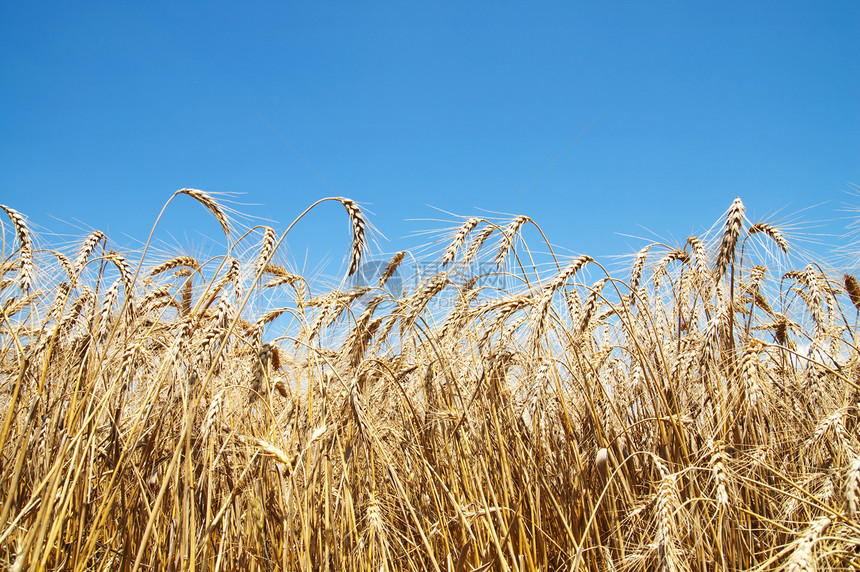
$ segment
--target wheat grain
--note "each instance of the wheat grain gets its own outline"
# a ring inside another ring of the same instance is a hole
[[[674,249],[665,255],[657,264],[654,271],[653,276],[655,283],[655,289],[659,288],[657,282],[661,276],[667,275],[667,271],[668,265],[675,261],[688,262],[690,258],[686,250],[680,249]]]
[[[48,251],[55,256],[63,269],[66,279],[71,280],[74,276],[71,263],[67,257],[62,253],[53,249]]]
[[[849,458],[858,458],[858,453],[853,444],[852,440],[843,423],[841,416],[835,419],[833,423],[833,428],[839,444]]]
[[[359,363],[364,355],[371,338],[381,323],[382,318],[376,320],[372,320],[375,310],[383,300],[383,296],[376,296],[368,302],[367,306],[357,320],[344,345],[344,349],[343,353],[348,356],[351,367],[357,367]]]
[[[88,258],[100,242],[107,242],[106,236],[100,230],[94,230],[84,241],[81,246],[73,264],[70,274],[71,278],[78,275],[84,267]]]
[[[554,292],[560,288],[586,264],[594,260],[589,256],[583,255],[573,261],[552,280],[545,285],[536,305],[532,310],[529,317],[529,338],[526,346],[536,351],[541,338],[543,337],[545,329],[545,321]]]
[[[212,400],[205,415],[202,430],[203,439],[205,440],[210,436],[215,425],[216,418],[220,416],[224,402],[224,390],[218,392]]]
[[[547,290],[541,296],[536,305],[533,306],[529,316],[529,336],[526,346],[530,350],[533,355],[537,354],[539,344],[544,335],[546,326],[546,319],[552,298],[553,290]]]
[[[373,494],[366,509],[370,543],[375,544],[377,553],[383,560],[380,570],[387,570],[388,536],[386,530],[385,521],[383,517],[380,504]]]
[[[294,275],[282,266],[277,265],[267,264],[263,269],[263,274],[269,274],[273,276],[280,277],[292,276]]]
[[[317,305],[321,306],[320,310],[310,329],[310,339],[318,334],[320,330],[334,322],[351,303],[368,292],[369,288],[365,287],[352,290],[347,292],[333,291],[317,301],[312,301],[307,304],[311,306]]]
[[[28,294],[20,299],[13,297],[3,302],[2,311],[0,315],[4,314],[8,317],[12,317],[26,308],[30,307],[35,300],[41,296],[41,292],[35,291]]]
[[[807,301],[814,321],[816,325],[817,329],[822,329],[825,323],[823,318],[822,309],[823,300],[822,291],[822,283],[815,268],[810,264],[805,269],[803,273],[803,281],[807,286],[810,297]]]
[[[475,278],[470,280],[460,289],[460,298],[457,304],[446,319],[442,329],[441,338],[449,337],[448,336],[461,328],[464,322],[468,318],[471,303],[479,296],[480,291],[474,287],[477,280]]]

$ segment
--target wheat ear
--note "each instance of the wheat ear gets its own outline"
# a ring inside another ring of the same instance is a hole
[[[845,493],[846,507],[848,514],[855,517],[860,515],[860,457],[853,460],[848,470],[845,483]]]
[[[229,220],[222,208],[213,197],[201,190],[186,188],[177,190],[175,194],[184,194],[193,198],[199,202],[213,214],[220,225],[225,235],[229,237],[230,233],[230,229]]]
[[[0,209],[6,212],[13,224],[21,244],[20,251],[20,255],[21,268],[19,276],[19,282],[23,291],[28,292],[32,286],[34,269],[33,258],[33,239],[25,219],[18,211],[4,205],[0,205]]]
[[[463,259],[463,265],[467,264],[472,260],[479,250],[496,228],[495,226],[489,225],[482,230],[473,240],[466,254]]]
[[[720,246],[716,264],[717,276],[722,277],[729,263],[733,259],[736,246],[743,220],[743,216],[745,208],[739,196],[734,201],[728,212],[725,227]]]
[[[349,277],[358,270],[361,261],[362,253],[365,247],[365,230],[366,224],[362,212],[355,201],[347,198],[340,197],[338,199],[347,211],[353,231],[353,236],[351,258],[348,274]]]
[[[442,267],[444,267],[454,259],[458,250],[464,242],[467,236],[479,223],[481,219],[475,218],[470,218],[464,222],[458,230],[453,239],[446,249],[441,262]]]
[[[631,276],[629,285],[631,293],[635,294],[638,289],[644,266],[648,252],[654,245],[652,244],[644,247],[637,253],[633,264],[631,268]],[[635,295],[633,299],[635,303]]]
[[[552,280],[548,285],[548,289],[555,290],[561,287],[577,273],[581,269],[587,264],[594,261],[589,255],[582,255],[573,261]]]
[[[760,222],[753,225],[749,228],[748,235],[752,235],[758,233],[764,233],[772,239],[784,253],[788,254],[788,243],[780,231],[774,226],[764,222]]]
[[[89,256],[99,243],[106,240],[106,236],[99,230],[94,230],[81,245],[77,256],[72,267],[71,274],[73,277],[79,273],[83,268]]]
[[[405,256],[405,250],[397,253],[387,265],[379,280],[379,287],[383,288],[387,282],[397,269],[402,262]]]
[[[859,312],[860,310],[860,285],[855,277],[849,274],[844,274],[844,285],[852,303]]]
[[[711,470],[711,474],[716,487],[716,498],[718,505],[722,508],[728,508],[729,502],[729,497],[727,487],[728,482],[727,471],[727,464],[728,456],[723,442],[716,443],[709,439],[708,448],[710,457],[709,466]]]
[[[664,467],[658,465],[664,475],[659,485],[656,499],[657,517],[657,529],[655,541],[659,570],[674,571],[679,569],[679,557],[675,543],[676,534],[674,513],[678,505],[675,476],[667,472]]]
[[[817,568],[817,561],[813,553],[813,549],[819,538],[826,530],[831,523],[830,519],[825,517],[814,521],[809,528],[804,536],[797,541],[795,549],[791,556],[786,569],[789,572],[814,572]]]
[[[514,241],[517,235],[525,223],[532,219],[524,215],[519,215],[510,222],[508,226],[504,231],[502,241],[497,254],[495,261],[497,268],[501,268],[505,261],[507,253],[513,246]]]
[[[189,268],[195,271],[199,271],[200,269],[199,263],[193,257],[187,256],[177,256],[158,265],[149,272],[151,277],[182,266]]]
[[[259,273],[261,269],[265,269],[267,263],[270,258],[276,244],[277,237],[273,228],[267,226],[266,225],[264,233],[263,243],[254,266],[255,271]]]

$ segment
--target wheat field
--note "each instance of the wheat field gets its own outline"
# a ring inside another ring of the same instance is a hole
[[[856,340],[860,287],[854,277],[801,258],[777,224],[747,220],[740,198],[712,230],[678,244],[646,244],[619,273],[587,255],[564,260],[543,244],[548,263],[537,265],[520,235],[541,230],[525,215],[500,224],[480,218],[463,219],[437,254],[438,271],[407,288],[393,286],[393,277],[413,256],[397,252],[371,283],[326,290],[278,262],[289,228],[238,227],[216,198],[202,190],[180,189],[164,208],[205,208],[217,219],[228,247],[205,260],[184,253],[116,252],[108,237],[97,230],[65,250],[40,248],[24,214],[4,205],[0,341],[0,564],[9,570],[221,570],[544,570],[860,570],[860,357]],[[349,275],[359,274],[368,252],[368,222],[354,200],[331,198],[344,207],[353,238],[344,242]],[[475,260],[506,275],[509,288],[488,288],[480,278],[456,279]],[[172,203],[183,194],[200,204]]]

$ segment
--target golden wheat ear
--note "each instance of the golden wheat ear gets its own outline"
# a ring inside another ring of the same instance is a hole
[[[107,238],[100,230],[95,230],[85,239],[80,248],[77,256],[73,264],[70,276],[75,277],[84,267],[87,260],[99,243],[104,241],[106,244]]]
[[[488,225],[474,238],[466,254],[463,258],[462,263],[466,265],[474,258],[478,251],[497,227],[494,225]]]
[[[274,229],[267,226],[265,226],[262,246],[254,265],[255,272],[259,273],[264,270],[275,249],[277,238]]]
[[[365,233],[366,223],[362,212],[355,201],[340,196],[337,200],[345,207],[349,216],[353,232],[353,236],[350,267],[349,265],[348,276],[353,275],[358,269],[361,261],[362,253],[365,247]]]
[[[850,516],[856,516],[860,515],[860,458],[855,458],[849,468],[847,474],[845,482],[845,496],[846,510]]]
[[[463,244],[467,236],[479,223],[481,219],[475,218],[470,218],[463,223],[454,236],[451,242],[447,247],[441,261],[441,266],[444,267],[454,259],[457,252]]]
[[[763,222],[759,222],[751,226],[748,231],[748,235],[751,235],[759,233],[763,233],[771,238],[784,253],[788,254],[788,243],[780,230],[771,224]]]
[[[505,261],[507,254],[513,247],[516,237],[526,222],[531,222],[530,218],[524,215],[519,215],[513,219],[503,233],[503,239],[496,256],[495,263],[497,268],[501,268]]]
[[[852,303],[859,312],[860,310],[860,285],[855,277],[849,274],[844,274],[844,285]]]
[[[386,266],[380,278],[378,286],[379,288],[383,288],[387,282],[395,272],[404,259],[406,251],[402,251],[395,254],[391,260]]]
[[[32,286],[34,268],[33,261],[33,239],[25,219],[18,211],[0,204],[0,208],[5,212],[12,222],[21,244],[19,254],[21,266],[19,277],[19,282],[23,291],[28,292]]]
[[[149,276],[155,276],[179,267],[186,267],[194,271],[200,271],[200,263],[194,258],[189,256],[179,255],[158,265],[149,272]]]
[[[199,202],[213,214],[220,225],[225,235],[229,237],[231,231],[228,218],[223,209],[212,196],[201,190],[186,188],[176,191],[175,195],[184,194],[190,196]]]
[[[718,254],[716,266],[717,274],[717,278],[721,278],[724,274],[729,263],[732,261],[742,225],[745,208],[739,196],[734,201],[728,212],[724,230]]]

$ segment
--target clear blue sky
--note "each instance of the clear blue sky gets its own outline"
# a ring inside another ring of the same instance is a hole
[[[371,222],[392,241],[379,244],[390,252],[426,239],[403,239],[412,232],[454,225],[408,219],[447,218],[432,207],[463,215],[480,215],[483,209],[532,216],[557,246],[598,257],[629,252],[642,244],[620,234],[646,234],[639,225],[678,241],[712,223],[740,195],[751,219],[786,214],[826,201],[801,219],[839,218],[842,204],[860,201],[846,193],[860,178],[860,2],[839,2],[281,2],[50,2],[4,2],[0,8],[0,201],[26,214],[34,225],[59,233],[77,232],[65,221],[143,240],[163,202],[179,187],[240,193],[241,211],[274,219],[281,230],[311,201],[334,193],[354,198],[372,212]],[[334,203],[299,228],[293,242],[297,259],[309,244],[311,266],[327,255],[340,264],[350,240],[345,215]],[[217,224],[184,196],[165,221],[179,245],[193,247],[205,236],[217,236]],[[289,142],[337,191],[333,192],[279,137]]]

